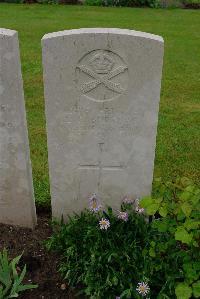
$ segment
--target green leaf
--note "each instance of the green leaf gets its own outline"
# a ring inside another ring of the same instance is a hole
[[[192,235],[187,232],[184,227],[178,227],[175,233],[175,239],[182,242],[183,243],[190,244],[192,240]]]
[[[186,217],[181,208],[182,207],[178,207],[176,210],[176,213],[175,213],[177,216],[177,220],[182,222],[185,218]]]
[[[9,298],[17,298],[19,296],[18,293],[16,293],[14,294],[9,296]]]
[[[30,284],[28,285],[20,285],[18,288],[18,292],[25,291],[26,290],[38,288],[38,285],[34,285]]]
[[[17,276],[18,278],[18,276],[16,269],[16,265],[19,263],[19,259],[20,260],[22,255],[15,257],[11,262],[12,272],[13,270],[13,274],[14,280]]]
[[[200,199],[200,189],[199,189],[195,190],[195,191],[192,197],[191,198],[191,202],[195,205],[199,203]]]
[[[153,215],[158,211],[160,204],[162,201],[162,199],[154,199],[151,197],[145,197],[140,200],[140,205],[141,207],[146,209],[147,214],[152,215]]]
[[[184,226],[187,230],[196,229],[199,227],[200,227],[200,221],[196,221],[191,219],[187,219],[184,224]]]
[[[18,263],[22,255],[15,257],[9,264],[9,260],[8,255],[6,250],[3,250],[2,254],[0,251],[0,299],[16,298],[20,295],[18,295],[19,292],[30,288],[34,288],[38,286],[34,286],[24,285],[26,286],[21,285],[22,282],[26,273],[26,266],[24,266],[24,268],[20,275],[18,275],[16,268],[16,266]]]
[[[185,177],[181,177],[180,179],[180,183],[185,187],[186,187],[186,190],[191,190],[192,186],[193,188],[192,183],[193,183],[189,178]]]
[[[200,280],[198,281],[192,285],[193,290],[193,294],[195,298],[200,298]]]
[[[198,259],[197,261],[193,263],[193,268],[196,270],[200,270],[200,263]]]
[[[168,210],[166,204],[165,206],[161,206],[159,210],[159,213],[162,217],[166,217],[168,213]]]
[[[143,249],[142,251],[142,255],[143,257],[147,255],[148,251],[147,249]]]
[[[184,202],[181,206],[181,208],[186,217],[189,217],[192,211],[192,207],[188,202]]]
[[[178,299],[188,299],[190,298],[192,294],[192,290],[190,286],[185,283],[179,283],[176,288],[175,291],[177,298]]]
[[[146,208],[153,204],[154,203],[154,199],[150,197],[145,197],[141,199],[140,202],[140,207],[142,208]]]
[[[179,197],[182,201],[186,201],[190,199],[191,197],[191,193],[186,191],[184,191]]]
[[[197,241],[193,241],[192,245],[195,247],[199,247],[199,245]]]
[[[146,208],[146,211],[148,215],[153,215],[158,211],[160,204],[159,203],[155,203],[151,205]]]
[[[123,297],[127,298],[126,297],[130,298],[131,296],[131,289],[127,289],[124,291],[123,292],[120,296],[120,298],[125,298]]]
[[[150,248],[149,253],[150,256],[152,257],[156,257],[155,249],[154,248]]]
[[[159,220],[154,220],[152,223],[152,227],[160,232],[167,232],[169,227],[169,225],[168,221],[165,220],[167,219],[161,219]]]
[[[192,263],[185,263],[184,265],[183,263],[183,268],[185,272],[186,276],[186,278],[190,280],[191,281],[196,281],[194,280],[198,279],[198,275],[196,271],[193,267]]]
[[[117,277],[115,275],[112,280],[114,286],[117,286],[118,285],[118,281],[119,281]]]

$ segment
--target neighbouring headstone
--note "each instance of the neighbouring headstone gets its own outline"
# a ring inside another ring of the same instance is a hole
[[[18,38],[17,32],[12,30],[4,29],[0,29],[0,223],[16,225],[33,228],[36,223],[36,216],[33,192],[31,165],[29,155],[29,147],[25,111],[22,77],[21,72]]]
[[[59,217],[79,211],[88,206],[88,197],[95,193],[101,198],[104,203],[118,209],[124,196],[138,197],[148,195],[151,191],[155,151],[157,123],[159,104],[163,54],[163,39],[159,36],[131,30],[95,28],[91,29],[79,29],[47,34],[42,38],[45,94],[51,188],[53,216]]]

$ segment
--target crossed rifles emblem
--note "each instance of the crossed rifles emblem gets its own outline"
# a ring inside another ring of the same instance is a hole
[[[120,83],[116,83],[111,81],[111,79],[124,72],[127,70],[127,66],[120,66],[113,69],[114,62],[113,61],[110,57],[105,54],[96,54],[98,55],[94,56],[90,63],[92,67],[92,69],[88,67],[85,65],[79,65],[78,68],[83,72],[93,78],[93,80],[82,84],[80,88],[83,93],[86,93],[90,91],[98,86],[102,84],[108,88],[109,89],[117,93],[122,93],[124,90]]]

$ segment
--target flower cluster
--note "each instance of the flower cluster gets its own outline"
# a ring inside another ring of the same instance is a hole
[[[145,213],[143,212],[146,211],[142,208],[140,208],[139,204],[139,200],[137,197],[135,200],[127,196],[125,198],[124,196],[123,203],[126,204],[133,205],[134,203],[135,207],[135,211],[139,214]]]
[[[100,201],[95,192],[89,199],[89,210],[96,213],[100,211],[102,208],[102,204],[101,206]],[[135,211],[140,214],[144,213],[144,209],[139,207],[139,199],[135,199],[135,200],[127,196],[123,198],[123,203],[126,204],[133,205],[133,203],[135,207]],[[108,219],[104,218],[102,218],[99,222],[100,229],[103,230],[107,230],[110,226],[110,222]],[[117,211],[117,218],[125,222],[127,222],[129,217],[128,212],[124,211]]]

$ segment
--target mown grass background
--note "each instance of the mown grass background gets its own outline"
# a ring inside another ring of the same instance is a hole
[[[0,3],[0,27],[14,29],[19,31],[20,44],[28,124],[36,201],[38,205],[49,203],[50,196],[49,187],[47,152],[44,109],[43,87],[40,40],[45,33],[67,29],[86,27],[116,27],[133,29],[161,35],[165,41],[165,52],[162,85],[159,119],[154,177],[160,176],[164,179],[180,175],[192,178],[196,183],[200,183],[200,10],[132,8],[112,8],[79,6],[35,5],[6,4]]]

